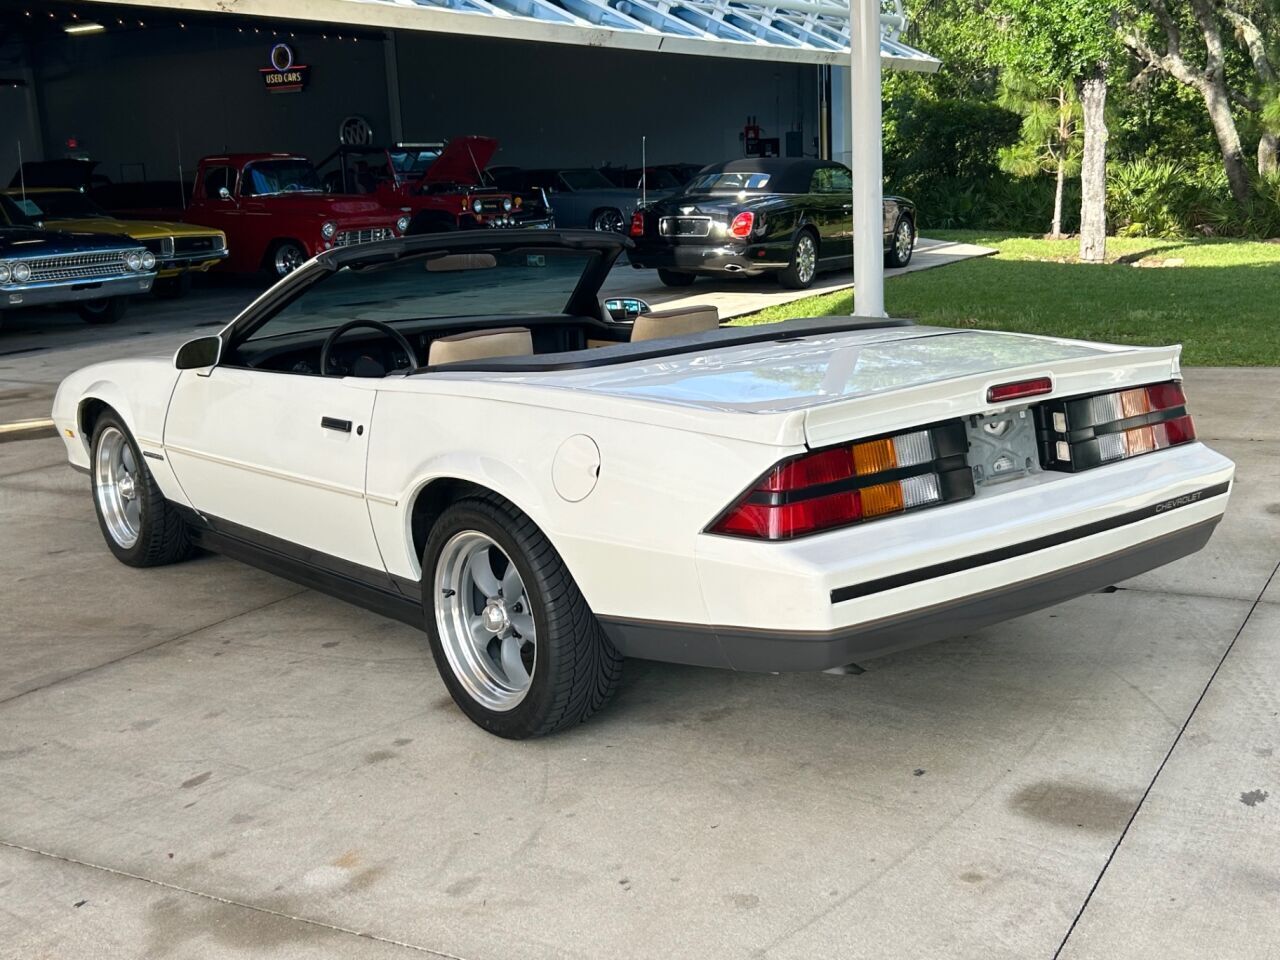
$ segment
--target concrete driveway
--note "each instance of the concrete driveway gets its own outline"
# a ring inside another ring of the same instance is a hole
[[[1202,437],[1240,464],[1228,517],[1204,552],[1108,591],[981,632],[872,662],[864,676],[754,676],[630,661],[618,700],[599,718],[565,735],[523,744],[484,735],[457,712],[412,630],[216,556],[149,572],[121,567],[101,544],[84,478],[63,466],[57,440],[0,443],[0,584],[0,958],[442,957],[481,960],[564,958],[1250,958],[1274,957],[1280,937],[1280,577],[1279,370],[1189,370],[1189,390]]]

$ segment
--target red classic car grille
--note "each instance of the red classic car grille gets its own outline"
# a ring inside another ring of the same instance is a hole
[[[64,255],[28,260],[32,273],[31,282],[83,279],[89,280],[130,273],[124,263],[125,251],[112,251],[108,252]]]
[[[711,228],[711,218],[706,216],[697,216],[693,217],[662,217],[659,221],[659,233],[663,236],[704,237],[709,235]]]
[[[335,237],[334,245],[339,247],[390,239],[394,237],[393,231],[388,227],[374,228],[339,232]]]

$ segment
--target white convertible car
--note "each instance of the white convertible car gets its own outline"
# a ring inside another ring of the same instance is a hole
[[[73,465],[87,472],[106,545],[123,562],[140,567],[179,561],[201,547],[230,555],[424,628],[440,672],[460,708],[485,730],[514,739],[544,734],[584,720],[608,700],[626,656],[754,671],[839,670],[876,655],[962,632],[1087,593],[1186,555],[1204,546],[1227,505],[1234,464],[1198,442],[1180,381],[1179,347],[1143,348],[840,317],[721,329],[711,308],[650,312],[639,302],[601,304],[600,285],[629,240],[599,233],[471,233],[407,238],[326,252],[268,290],[219,333],[184,344],[175,357],[96,363],[63,381],[52,412]]]

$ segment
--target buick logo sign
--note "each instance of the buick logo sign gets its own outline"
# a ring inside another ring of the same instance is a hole
[[[357,115],[347,116],[341,123],[339,130],[339,143],[343,145],[366,146],[373,144],[373,130],[370,123],[365,117]]]

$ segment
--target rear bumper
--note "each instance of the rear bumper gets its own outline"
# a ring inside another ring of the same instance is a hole
[[[1046,475],[1017,489],[993,490],[967,501],[787,543],[763,543],[705,535],[699,538],[697,564],[708,624],[674,624],[601,617],[606,632],[625,655],[692,664],[771,672],[827,669],[969,631],[1091,592],[1200,550],[1225,511],[1234,464],[1200,444],[1190,445],[1073,476]]]
[[[1206,544],[1219,520],[1219,516],[1113,553],[1017,583],[879,620],[821,633],[800,633],[732,627],[714,628],[624,620],[601,620],[607,636],[625,656],[754,672],[790,672],[821,671],[977,630],[1110,586],[1200,550]]]
[[[724,273],[752,276],[783,269],[788,265],[788,250],[786,246],[758,244],[699,244],[687,242],[673,245],[640,247],[628,253],[628,259],[634,267],[646,269],[663,269],[702,274],[719,274]]]

